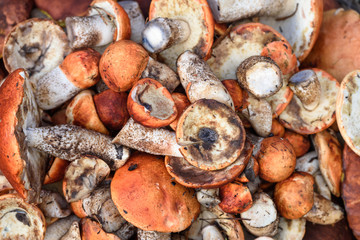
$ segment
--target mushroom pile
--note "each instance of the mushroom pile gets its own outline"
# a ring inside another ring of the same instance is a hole
[[[0,42],[3,66],[0,70],[0,160],[0,239],[91,240],[109,239],[118,240],[166,240],[319,239],[319,230],[328,239],[343,239],[360,238],[360,175],[357,170],[360,165],[360,63],[357,56],[347,57],[358,41],[349,33],[358,31],[359,14],[353,11],[323,9],[323,6],[337,6],[334,1],[316,0],[257,1],[227,0],[154,0],[150,1],[72,0],[53,1],[54,7],[50,8],[44,0],[18,1],[0,3],[0,15],[7,19]],[[344,36],[333,36],[332,21],[349,23],[344,28]],[[17,8],[21,13],[12,20],[9,14],[10,8]],[[328,44],[333,50],[324,49]]]

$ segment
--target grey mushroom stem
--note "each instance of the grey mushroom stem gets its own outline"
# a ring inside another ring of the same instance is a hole
[[[142,41],[143,45],[149,52],[156,53],[160,52],[178,43],[186,41],[190,35],[191,31],[189,26],[187,22],[182,20],[177,19],[159,18],[155,18],[147,23],[142,33]]]
[[[67,17],[65,21],[66,25],[66,29],[71,48],[78,48],[87,47],[102,46],[108,44],[112,42],[113,38],[116,28],[115,24],[110,20],[108,16],[104,15],[92,15],[94,16],[76,17]]]
[[[304,108],[309,111],[313,111],[320,103],[321,91],[321,86],[316,74],[314,71],[309,69],[310,70],[304,70],[297,73],[292,76],[289,81],[289,86],[294,93],[301,101]]]

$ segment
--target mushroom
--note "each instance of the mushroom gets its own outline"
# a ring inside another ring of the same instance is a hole
[[[159,82],[153,79],[149,78],[145,78],[138,81],[132,88],[128,96],[127,105],[128,110],[131,117],[137,122],[146,127],[156,128],[160,127],[164,127],[168,125],[176,119],[178,113],[173,99],[169,91]]]
[[[40,108],[47,110],[58,107],[73,97],[82,90],[86,89],[96,84],[99,80],[100,76],[98,66],[100,59],[100,54],[92,49],[88,48],[74,52],[68,55],[60,65],[54,68],[39,79],[36,84],[36,100]]]
[[[199,189],[196,193],[196,195],[197,199],[202,206],[209,208],[214,207],[220,203],[221,201],[219,197],[219,189],[217,188],[213,189]]]
[[[125,11],[116,1],[106,0],[93,0],[90,5],[90,8],[86,16],[78,17],[74,16],[65,18],[66,29],[71,47],[75,49],[78,48],[99,46],[103,46],[115,41],[130,38],[131,32],[130,19]]]
[[[293,147],[295,152],[296,157],[300,157],[307,153],[311,146],[310,140],[309,140],[308,136],[304,135],[288,130],[286,130],[284,135],[283,138],[289,141]]]
[[[303,134],[314,134],[323,130],[329,127],[333,124],[335,120],[336,96],[339,89],[339,83],[330,75],[324,71],[319,69],[312,69],[315,73],[320,83],[321,94],[320,95],[320,102],[314,110],[310,111],[303,107],[301,100],[296,96],[293,97],[290,103],[286,108],[281,114],[279,118],[280,122],[284,127],[292,130],[298,133]]]
[[[27,131],[26,141],[29,147],[33,147],[57,157],[70,161],[73,161],[85,154],[92,155],[100,158],[107,163],[111,170],[115,170],[123,165],[129,157],[129,149],[120,145],[115,143],[111,143],[111,138],[105,135],[73,125],[60,125],[60,126],[36,128],[28,128]]]
[[[131,40],[139,44],[143,43],[142,42],[142,32],[145,27],[145,20],[140,8],[139,3],[136,1],[119,1],[118,3],[126,12],[130,20],[131,32],[130,40]]]
[[[201,59],[198,55],[190,51],[186,51],[181,54],[177,60],[177,68],[181,83],[186,92],[190,102],[193,103],[198,100],[203,98],[216,100],[220,102],[225,104],[234,110],[234,104],[230,95],[223,84],[221,82],[214,74],[211,70],[207,63]]]
[[[140,229],[138,229],[137,234],[137,239],[140,240],[171,240],[171,233],[164,233],[153,231],[147,231]]]
[[[121,225],[121,227],[114,233],[122,240],[128,240],[132,239],[132,236],[135,235],[137,230],[138,230],[135,226],[130,223],[126,221]]]
[[[109,175],[110,169],[106,163],[99,158],[91,157],[82,157],[70,163],[66,170],[63,182],[63,193],[65,197],[66,201],[71,202],[79,200],[89,196],[92,191]]]
[[[166,129],[158,128],[148,128],[140,124],[135,122],[131,117],[125,125],[112,141],[115,144],[120,144],[128,147],[134,149],[144,152],[150,153],[156,155],[166,155],[178,157],[182,157],[182,156],[179,150],[180,146],[177,144],[176,139],[175,132]]]
[[[10,183],[0,170],[0,192],[12,189],[13,188]]]
[[[82,239],[91,240],[122,240],[114,234],[112,233],[106,233],[98,222],[90,219],[91,218],[83,218],[81,221],[81,225]]]
[[[38,127],[40,124],[41,112],[38,108],[33,94],[31,85],[29,81],[27,72],[23,69],[18,69],[9,74],[0,88],[0,135],[7,139],[0,144],[0,158],[1,162],[0,167],[1,171],[21,197],[32,203],[38,202],[42,183],[45,176],[47,161],[46,155],[27,145],[25,139],[28,127]]]
[[[188,99],[185,94],[175,92],[171,94],[171,95],[173,99],[178,113],[176,119],[171,123],[169,125],[175,132],[176,130],[177,124],[179,119],[181,115],[189,105],[191,105],[190,101]]]
[[[274,199],[276,206],[278,210],[282,216],[288,219],[295,219],[299,218],[303,216],[310,211],[313,206],[314,202],[314,190],[313,188],[314,180],[313,176],[307,173],[303,172],[295,172],[288,178],[276,184],[274,194]]]
[[[274,137],[265,138],[261,143],[261,146],[259,152],[256,156],[259,164],[259,176],[263,179],[269,182],[278,182],[282,181],[286,179],[294,172],[296,164],[296,158],[295,153],[290,143],[285,139],[274,136]]]
[[[69,165],[69,161],[67,161],[63,159],[58,158],[54,158],[51,164],[51,162],[50,161],[50,166],[45,176],[43,184],[49,184],[57,182],[63,179],[65,172],[66,167]]]
[[[60,238],[60,240],[80,240],[81,238],[79,224],[77,221],[74,221],[71,225],[68,231],[65,235]]]
[[[333,238],[334,236],[338,236],[339,239],[350,240],[352,240],[357,237],[352,233],[351,227],[350,229],[349,224],[346,219],[344,219],[332,225],[325,225],[315,224],[308,221],[307,220],[306,228],[306,232],[304,238],[304,240],[310,240],[314,239],[325,240]]]
[[[329,200],[331,200],[331,192],[325,181],[325,180],[320,171],[318,171],[312,176],[314,176],[315,184],[315,191],[325,198]]]
[[[241,112],[241,110],[246,108],[248,105],[248,100],[247,102],[248,96],[248,92],[242,89],[239,84],[237,80],[230,79],[226,79],[221,81],[229,93],[233,101],[235,110],[237,112]]]
[[[180,151],[186,160],[191,164],[204,170],[218,170],[228,166],[237,160],[245,143],[245,131],[241,121],[234,111],[226,105],[215,100],[205,99],[200,99],[188,107],[182,114],[178,121],[176,131],[177,143],[181,146]]]
[[[171,177],[167,172],[162,158],[157,156],[139,152],[132,154],[130,158],[124,166],[116,171],[111,184],[111,196],[114,203],[122,216],[128,221],[140,229],[148,231],[173,232],[179,232],[189,227],[192,222],[200,214],[200,205],[194,196],[194,191],[172,181]],[[126,175],[126,178],[122,177]]]
[[[45,234],[44,240],[50,240],[59,239],[64,236],[68,232],[70,228],[74,223],[75,221],[77,222],[81,221],[80,220],[77,216],[73,215],[68,216],[68,217],[60,219],[49,225],[47,227]]]
[[[288,239],[295,240],[303,240],[306,230],[306,221],[304,218],[294,219],[290,220],[282,217],[280,217],[279,226],[279,232],[275,237],[275,239],[280,240],[290,240]]]
[[[255,179],[259,174],[259,165],[257,160],[252,156],[249,161],[244,171],[236,180],[240,182],[245,183],[252,181],[255,181]]]
[[[274,135],[272,136],[277,136],[283,138],[286,132],[284,127],[281,125],[277,119],[273,119],[272,122],[271,133],[269,133]],[[296,151],[295,152],[296,154]]]
[[[45,219],[41,211],[34,205],[28,203],[22,198],[16,194],[5,194],[0,196],[0,230],[2,239],[43,239],[45,234]]]
[[[66,109],[66,115],[67,123],[83,127],[87,129],[99,132],[108,136],[109,132],[104,125],[100,119],[97,112],[93,98],[94,92],[90,90],[83,90],[75,96],[72,100],[68,105]]]
[[[35,88],[37,79],[39,79],[57,66],[63,61],[64,57],[70,53],[70,50],[65,32],[56,24],[52,21],[48,20],[33,18],[22,22],[15,26],[7,36],[5,40],[3,55],[3,59],[5,67],[8,72],[12,72],[19,68],[23,68],[27,70],[31,81]]]
[[[313,175],[319,170],[319,166],[318,155],[315,151],[312,151],[307,153],[301,157],[296,159],[296,165],[295,170],[299,172],[305,172],[310,174]]]
[[[275,205],[273,201],[269,195],[263,192],[260,192],[253,195],[253,203],[250,209],[242,213],[241,214],[242,221],[247,230],[251,233],[256,236],[274,236],[278,232],[279,218]]]
[[[358,90],[360,83],[360,70],[355,71],[351,72],[345,77],[341,83],[340,89],[337,96],[336,107],[336,118],[339,128],[341,135],[345,141],[348,146],[358,155],[360,155],[360,140],[359,142],[360,125],[358,120],[359,112],[359,108],[358,104],[360,95],[357,90]]]
[[[64,218],[68,216],[72,213],[69,205],[63,197],[63,196],[56,192],[51,191],[43,189],[42,188],[40,195],[41,202],[37,205],[39,208],[43,213],[45,217],[60,218]]]
[[[242,212],[246,212],[252,206],[253,202],[252,196],[249,189],[243,184],[235,181],[236,182],[232,182],[220,187],[220,196],[221,202],[219,203],[219,207],[225,212],[235,214],[241,214]]]
[[[243,171],[251,156],[252,151],[254,147],[250,142],[251,141],[246,141],[243,149],[238,159],[234,163],[227,167],[223,169],[211,171],[204,170],[196,167],[192,165],[182,157],[175,157],[165,156],[165,165],[169,174],[178,182],[182,185],[193,188],[217,188],[228,183],[232,181]]]
[[[213,225],[208,225],[201,229],[202,235],[202,239],[207,240],[224,240],[224,239],[221,233],[218,228]]]
[[[213,41],[214,31],[214,23],[210,9],[206,0],[195,1],[156,0],[158,1],[152,1],[149,10],[149,21],[146,25],[142,34],[143,38],[143,44],[146,49],[151,52],[162,51],[158,54],[164,61],[164,63],[174,70],[176,69],[176,60],[180,54],[187,50],[190,50],[198,54],[201,59],[209,58]]]
[[[121,40],[111,44],[107,47],[100,60],[99,66],[99,70],[102,78],[106,85],[111,89],[116,92],[122,92],[131,89],[135,82],[139,80],[142,73],[146,67],[148,63],[149,56],[145,49],[140,45],[136,43],[129,40]]]

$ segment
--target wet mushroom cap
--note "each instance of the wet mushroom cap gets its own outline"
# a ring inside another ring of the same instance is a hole
[[[251,156],[252,151],[254,147],[251,143],[247,140],[241,153],[237,160],[232,164],[225,168],[220,170],[210,171],[203,170],[192,165],[187,161],[184,158],[167,156],[165,158],[165,165],[170,175],[178,182],[182,185],[193,188],[216,188],[221,186],[234,180],[245,168]]]
[[[343,80],[341,84],[336,103],[336,118],[341,135],[347,144],[356,154],[360,155],[360,142],[359,133],[360,135],[359,110],[359,102],[360,96],[359,92],[360,80],[360,71],[356,70],[348,74]]]
[[[178,232],[187,228],[196,218],[200,212],[200,205],[194,196],[194,191],[186,188],[172,180],[171,176],[167,172],[162,158],[157,156],[137,152],[139,153],[133,153],[125,165],[117,170],[111,183],[111,196],[114,203],[122,216],[129,222],[139,228],[149,231],[172,232]]]
[[[215,100],[205,99],[200,99],[188,107],[182,114],[178,122],[176,133],[177,141],[181,147],[180,150],[186,160],[191,164],[199,168],[206,170],[216,170],[224,168],[228,166],[238,158],[244,146],[245,140],[245,131],[241,121],[234,111],[226,105]]]
[[[15,194],[6,194],[0,196],[0,230],[2,239],[43,239],[45,234],[45,219],[41,211],[34,205],[28,203],[23,200],[19,195]]]

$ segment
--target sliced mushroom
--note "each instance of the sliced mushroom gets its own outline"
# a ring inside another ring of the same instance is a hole
[[[60,238],[60,240],[81,240],[80,230],[79,223],[76,221],[74,221],[71,225],[68,231],[65,235]]]
[[[111,143],[111,138],[105,135],[73,125],[60,125],[60,126],[36,128],[28,128],[27,131],[26,140],[28,145],[55,156],[71,161],[75,160],[86,154],[98,157],[105,161],[112,170],[114,170],[124,165],[129,156],[129,149],[120,145],[115,143]]]
[[[42,189],[40,195],[41,202],[37,205],[41,210],[43,213],[45,217],[60,218],[64,218],[68,216],[72,213],[69,205],[63,197],[63,196],[56,192],[53,192],[48,190]]]

